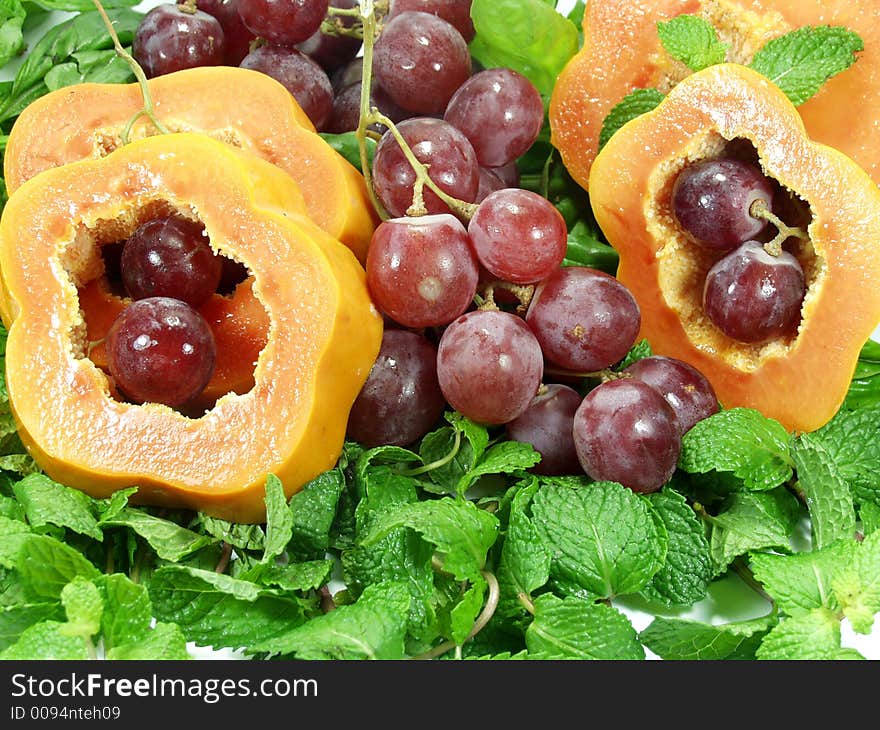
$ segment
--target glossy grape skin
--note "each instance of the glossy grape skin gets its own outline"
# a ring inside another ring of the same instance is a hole
[[[146,13],[139,23],[132,42],[132,54],[148,78],[154,77],[193,67],[223,65],[225,55],[225,41],[222,26],[216,18],[200,10],[189,12],[176,5],[164,3],[154,7]]]
[[[471,247],[463,224],[449,213],[408,218],[390,219],[381,223],[374,232],[368,251],[366,265],[367,281],[372,298],[378,309],[403,326],[415,328],[446,325],[464,312],[474,299],[479,275],[478,263]]]
[[[674,411],[660,393],[647,384],[633,378],[607,381],[601,384],[588,393],[575,413],[573,424],[573,436],[581,466],[588,476],[597,481],[615,481],[638,492],[646,493],[656,491],[668,481],[675,470],[681,450],[681,441]]]
[[[407,11],[417,11],[430,13],[436,15],[450,23],[462,36],[465,41],[469,43],[476,34],[470,13],[472,4],[471,0],[392,0],[389,13],[389,18]]]
[[[703,309],[708,318],[728,337],[744,343],[758,343],[795,333],[799,325],[801,308],[806,291],[803,270],[795,257],[784,250],[778,257],[767,253],[760,243],[750,240],[714,264],[707,274],[703,296]]]
[[[259,71],[272,77],[285,86],[314,125],[318,131],[322,131],[324,126],[331,118],[333,106],[333,90],[328,76],[320,66],[305,54],[293,48],[265,45],[252,50],[240,63],[240,67]]]
[[[567,227],[561,214],[548,200],[528,190],[505,188],[492,193],[481,202],[468,225],[468,233],[480,263],[492,274],[503,280],[519,284],[531,284],[547,278],[561,265],[567,251]]]
[[[356,130],[360,121],[360,105],[362,84],[359,82],[348,85],[336,92],[333,98],[333,109],[330,120],[326,125],[326,131],[337,134]],[[370,99],[370,106],[375,107],[393,122],[397,123],[411,116],[409,112],[401,109],[393,102],[379,85],[374,83],[371,90]],[[381,134],[387,130],[386,126],[375,123],[367,127]]]
[[[198,308],[218,289],[223,267],[222,259],[212,251],[202,224],[174,215],[149,220],[140,225],[127,240],[122,250],[120,265],[121,278],[130,296],[135,300],[159,296],[176,298]]]
[[[682,436],[697,422],[719,411],[719,404],[714,389],[706,377],[692,365],[676,358],[655,355],[638,360],[621,372],[651,386],[663,396],[675,412],[679,432]]]
[[[429,165],[428,175],[441,190],[455,198],[469,203],[475,200],[479,187],[479,169],[472,146],[461,132],[442,120],[425,117],[415,117],[402,122],[396,127],[420,163]],[[404,217],[412,203],[415,172],[390,131],[384,134],[377,145],[372,166],[374,188],[380,201],[392,217]],[[433,192],[424,186],[423,197],[428,213],[448,213],[450,208]]]
[[[239,13],[245,26],[253,33],[272,44],[291,45],[303,42],[318,30],[328,10],[329,0],[238,0]]]
[[[250,51],[250,44],[257,38],[244,24],[238,11],[238,0],[198,0],[198,9],[216,18],[222,27],[224,35],[224,61],[226,65],[237,66]]]
[[[329,74],[349,62],[356,57],[362,45],[362,40],[354,36],[325,34],[319,29],[308,38],[297,45],[297,49],[308,55],[314,60]],[[344,9],[351,9],[357,7],[357,0],[330,0],[329,7]],[[353,16],[337,16],[344,28],[351,28],[355,26],[357,19]]]
[[[471,61],[467,44],[455,28],[444,20],[432,14],[419,12],[405,12],[390,18],[374,46],[374,73],[378,81],[396,103],[403,108],[419,114],[442,114],[454,92],[471,76]]]
[[[536,140],[543,124],[544,108],[540,93],[531,81],[521,74],[508,68],[490,68],[474,74],[457,89],[446,107],[444,119],[463,132],[473,146],[480,166],[499,167],[511,163],[527,151]]]
[[[196,310],[180,300],[164,297],[153,297],[132,302],[116,318],[106,334],[108,367],[117,387],[134,403],[154,402],[174,407],[182,406],[202,391],[212,375],[216,358],[216,347],[210,326]]]
[[[499,310],[475,310],[462,315],[445,329],[439,342],[437,368],[440,387],[448,403],[463,415],[481,424],[502,424],[514,419],[524,411],[537,393],[543,374],[543,359],[539,344],[529,329],[518,316]]]
[[[574,415],[582,401],[581,395],[571,387],[561,384],[552,383],[545,385],[519,416],[506,424],[506,432],[509,438],[516,441],[531,444],[542,456],[541,461],[529,470],[535,473],[545,475],[574,475],[582,472],[574,442],[573,433]]]
[[[774,191],[769,179],[764,176],[758,167],[734,157],[696,162],[683,169],[673,185],[672,200],[674,213],[679,223],[700,245],[713,250],[727,251],[756,236],[767,227],[767,221],[750,215],[751,204],[760,199],[771,209]]]
[[[547,360],[564,369],[584,373],[592,373],[608,367],[621,360],[633,345],[640,329],[641,319],[639,307],[629,290],[617,279],[601,271],[585,267],[565,267],[557,270],[538,285],[526,315],[526,320],[538,339]]]
[[[362,388],[353,405],[348,418],[347,437],[369,447],[384,445],[407,446],[422,437],[435,425],[442,414],[446,404],[437,379],[437,347],[424,336],[407,330],[385,329],[380,351]]]

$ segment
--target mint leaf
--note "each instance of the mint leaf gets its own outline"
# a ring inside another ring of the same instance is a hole
[[[824,607],[833,610],[838,608],[831,584],[854,557],[856,546],[854,539],[830,545],[820,550],[789,555],[755,554],[751,557],[750,566],[754,576],[774,600],[779,609],[789,614],[794,614]]]
[[[101,626],[101,619],[103,611],[103,599],[96,585],[91,581],[81,577],[76,577],[64,587],[61,593],[61,602],[64,607],[68,622],[61,630],[65,633],[82,636],[88,638],[99,633]]]
[[[322,559],[330,543],[330,533],[337,510],[340,497],[345,487],[345,478],[338,468],[323,473],[308,483],[290,498],[288,504],[292,516],[291,535],[288,551],[295,560]]]
[[[615,608],[601,603],[593,603],[578,597],[559,598],[551,594],[544,594],[535,600],[535,618],[526,631],[526,643],[528,650],[528,658],[539,660],[586,660],[590,659],[639,660],[645,658],[644,650],[630,621]]]
[[[391,582],[369,586],[354,604],[340,607],[326,614],[317,616],[308,622],[280,636],[256,645],[254,650],[291,656],[303,660],[362,659],[394,660],[405,658],[404,643],[410,597],[405,585]]]
[[[856,61],[856,54],[864,49],[863,41],[857,34],[843,27],[827,26],[802,27],[770,41],[757,52],[749,65],[777,85],[796,106],[803,103],[815,94],[828,79],[845,70]]]
[[[85,660],[92,658],[89,643],[83,636],[64,632],[67,624],[55,621],[45,621],[29,627],[23,631],[19,639],[0,653],[0,660]]]
[[[667,605],[690,605],[704,598],[713,575],[713,567],[704,527],[684,497],[673,489],[665,488],[648,497],[657,517],[662,523],[668,536],[668,546],[664,564],[643,591],[648,598],[658,600]]]
[[[813,544],[815,548],[821,548],[841,539],[850,539],[854,537],[855,527],[855,511],[851,493],[846,482],[839,473],[834,459],[819,440],[815,439],[809,434],[802,434],[795,444],[793,455],[798,477],[798,484],[805,496],[810,515]]]
[[[509,67],[530,79],[545,99],[549,99],[558,75],[569,60],[578,51],[578,31],[574,24],[557,12],[553,6],[539,0],[473,0],[470,13],[477,34],[470,44],[471,56],[485,68]]]
[[[874,407],[880,405],[880,342],[869,340],[862,347],[850,385],[842,407],[843,411],[857,411],[863,408]]]
[[[291,539],[293,530],[293,516],[288,506],[287,499],[282,482],[277,476],[271,474],[267,477],[265,489],[266,519],[266,542],[262,562],[267,563],[283,553]]]
[[[147,589],[142,585],[137,584],[120,572],[102,576],[95,582],[103,596],[103,611],[101,617],[101,631],[106,649],[142,640],[149,632],[152,615],[152,608]]]
[[[860,502],[872,502],[880,506],[880,405],[873,405],[853,411],[841,410],[823,427],[810,435],[811,439],[816,440],[823,445],[828,453],[833,455],[833,460],[839,474],[849,485],[855,499]]]
[[[859,511],[859,517],[864,535],[868,535],[872,534],[880,529],[880,505],[870,502],[861,505]]]
[[[710,550],[717,574],[722,573],[735,558],[750,551],[766,548],[779,548],[789,550],[791,546],[791,538],[797,525],[799,506],[795,497],[782,488],[764,493],[734,493],[726,503],[724,511],[708,519],[711,525]]]
[[[399,527],[369,545],[356,544],[351,548],[342,551],[341,558],[343,577],[349,589],[357,596],[370,584],[397,582],[407,586],[411,596],[409,622],[409,630],[420,637],[430,622],[429,604],[434,590],[434,576],[431,563],[435,548],[408,527]],[[395,473],[385,465],[370,470],[365,477],[365,495],[356,509],[357,538],[366,536],[373,525],[400,506],[418,502],[414,479]]]
[[[482,609],[487,585],[486,581],[481,577],[472,584],[451,609],[449,617],[450,624],[449,629],[449,637],[458,645],[464,644],[474,627],[475,622]]]
[[[153,574],[148,589],[157,620],[178,623],[188,640],[207,646],[250,649],[256,645],[271,641],[304,621],[303,607],[298,602],[256,584],[209,571],[176,565],[168,565],[160,568]]]
[[[402,505],[380,517],[361,541],[361,545],[369,547],[398,527],[409,527],[422,535],[424,539],[433,544],[443,556],[443,568],[459,580],[477,580],[485,563],[488,550],[498,537],[498,520],[491,514],[475,506],[473,502],[446,497],[439,499]]]
[[[283,565],[262,565],[258,575],[259,584],[267,586],[274,586],[289,592],[315,590],[327,584],[330,579],[334,565],[332,560],[317,560]]]
[[[22,26],[26,16],[26,12],[20,0],[0,0],[0,68],[21,52],[24,47],[24,42],[22,30]]]
[[[129,488],[117,490],[107,500],[96,500],[101,520],[109,520],[119,515],[128,504],[129,499],[138,491],[138,487],[134,486]]]
[[[755,658],[756,649],[765,635],[778,622],[775,617],[769,616],[747,621],[715,625],[689,620],[664,617],[656,617],[639,635],[641,642],[663,660],[751,660]]]
[[[93,564],[80,553],[66,544],[50,536],[30,534],[24,539],[16,558],[15,564],[23,583],[33,595],[46,598],[59,599],[65,586],[76,577],[80,576],[90,580],[96,579],[100,574]]]
[[[534,480],[531,485],[518,491],[512,500],[508,525],[502,547],[497,576],[499,584],[500,596],[498,611],[498,616],[507,616],[518,615],[524,610],[519,600],[520,595],[529,598],[532,592],[545,585],[549,578],[552,558],[536,528],[527,514],[527,508],[540,486],[539,480]]]
[[[835,595],[845,615],[850,621],[856,633],[870,634],[876,613],[880,612],[880,532],[874,532],[866,537],[857,547],[851,564],[842,570],[833,578],[832,587]]]
[[[32,474],[25,477],[13,486],[16,497],[24,509],[29,523],[37,528],[50,524],[66,528],[100,541],[104,538],[92,511],[93,500],[83,492],[61,485],[43,474]]]
[[[540,461],[541,456],[531,444],[514,441],[502,441],[487,450],[478,464],[460,478],[456,487],[456,491],[459,495],[463,495],[469,487],[473,485],[480,476],[491,474],[509,474],[532,467]]]
[[[734,408],[721,411],[697,423],[684,435],[679,463],[680,468],[689,473],[705,473],[713,470],[732,473],[743,481],[745,488],[752,490],[770,490],[784,483],[792,477],[791,437],[780,423],[764,416],[755,409]]]
[[[153,515],[141,509],[125,507],[115,515],[102,517],[99,523],[102,526],[113,526],[129,528],[147,541],[161,559],[175,562],[215,542],[211,537],[198,534],[171,521]]]
[[[784,618],[765,636],[756,653],[757,658],[763,660],[836,660],[841,650],[841,639],[840,622],[828,609],[820,608],[790,617]]]
[[[544,545],[545,551],[552,555],[551,574],[567,592],[587,591],[599,599],[639,592],[662,566],[666,552],[668,539],[664,529],[652,517],[648,502],[631,490],[612,482],[600,482],[573,488],[552,482],[543,484],[532,500],[532,521]]]
[[[211,517],[200,512],[197,517],[197,526],[205,533],[220,541],[225,542],[235,548],[247,551],[261,551],[265,549],[266,543],[266,536],[261,525],[257,524],[242,524],[234,523],[218,518]]]
[[[159,622],[138,641],[124,644],[111,648],[106,655],[108,660],[185,660],[191,658],[186,645],[186,639],[179,626],[167,623]]]
[[[15,568],[17,557],[23,544],[31,533],[31,528],[24,522],[0,516],[0,566],[8,568]]]
[[[31,602],[0,606],[0,652],[15,643],[26,629],[33,625],[49,620],[56,620],[64,618],[64,613],[60,604],[56,601],[49,602]]]
[[[656,108],[664,98],[664,94],[655,88],[634,89],[612,108],[603,121],[598,142],[598,149],[601,150],[614,134],[628,122]]]
[[[700,16],[683,14],[657,24],[657,29],[662,45],[668,54],[683,63],[695,72],[712,65],[724,62],[728,46],[720,41],[713,25]]]

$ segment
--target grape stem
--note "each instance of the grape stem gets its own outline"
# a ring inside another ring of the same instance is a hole
[[[492,310],[496,311],[499,309],[494,297],[495,290],[499,288],[509,291],[517,297],[519,303],[517,307],[517,312],[521,314],[525,313],[534,295],[535,289],[535,285],[523,285],[517,284],[503,280],[494,280],[487,285],[484,289],[483,294],[478,303],[479,310]]]
[[[126,62],[131,69],[138,82],[144,104],[143,108],[136,113],[126,124],[121,133],[122,144],[128,144],[131,130],[135,122],[145,115],[160,133],[165,134],[170,133],[169,129],[156,117],[154,105],[145,73],[139,64],[122,45],[116,32],[100,0],[92,0],[103,21],[113,42],[116,54]]]
[[[471,640],[489,623],[497,608],[500,596],[500,589],[496,576],[491,572],[484,569],[481,573],[488,586],[488,594],[486,602],[480,614],[477,618],[465,641]],[[434,659],[454,649],[460,652],[460,645],[450,640],[440,644],[428,651],[412,658],[417,660]]]
[[[377,34],[376,9],[377,3],[372,0],[359,0],[359,11],[361,18],[363,37],[363,64],[359,122],[356,134],[358,140],[361,166],[367,189],[376,212],[382,220],[388,220],[391,216],[378,199],[373,189],[372,178],[366,144],[369,124],[380,124],[388,128],[417,177],[413,187],[413,202],[406,212],[407,216],[416,216],[428,214],[423,197],[424,186],[429,188],[461,220],[466,223],[472,218],[478,206],[451,196],[437,186],[428,174],[428,166],[420,162],[392,120],[370,104],[370,95],[372,79],[373,48]]]
[[[810,236],[803,229],[789,226],[773,213],[763,199],[753,201],[749,209],[749,214],[753,217],[770,222],[777,228],[777,235],[770,241],[764,244],[764,248],[771,256],[779,256],[782,252],[782,245],[788,238],[793,237],[808,241]]]

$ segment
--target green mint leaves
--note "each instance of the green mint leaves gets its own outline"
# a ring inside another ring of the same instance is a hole
[[[749,66],[761,73],[777,85],[796,106],[802,104],[815,94],[827,80],[848,68],[856,61],[856,54],[864,49],[863,41],[857,34],[842,27],[821,26],[800,28],[770,41],[758,51]]]
[[[767,42],[755,55],[748,65],[778,86],[796,107],[815,95],[826,81],[849,68],[858,58],[858,53],[864,50],[863,40],[855,33],[841,26],[804,26]],[[694,72],[725,61],[728,46],[721,42],[714,27],[700,16],[683,14],[657,24],[657,32],[664,50],[673,58],[683,63]],[[598,150],[602,149],[610,137],[627,122],[657,107],[665,96],[656,88],[638,88],[628,94],[614,106],[604,119],[598,142]],[[872,368],[867,377],[877,374]],[[858,385],[853,397],[859,397]]]
[[[700,16],[683,14],[666,21],[658,22],[657,29],[662,45],[669,55],[681,61],[693,71],[698,71],[709,66],[724,62],[728,46],[720,42],[714,27]]]

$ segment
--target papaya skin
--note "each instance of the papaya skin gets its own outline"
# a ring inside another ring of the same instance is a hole
[[[288,496],[337,462],[343,444],[348,412],[374,361],[381,342],[382,320],[370,301],[363,269],[351,251],[304,216],[275,206],[286,193],[257,186],[249,168],[252,157],[203,135],[182,133],[136,140],[99,160],[85,160],[48,170],[25,183],[11,195],[0,220],[0,265],[14,318],[8,332],[6,356],[8,395],[22,440],[40,467],[54,480],[104,498],[121,488],[138,486],[132,501],[143,504],[188,508],[233,521],[252,523],[265,520],[264,491],[268,473],[279,476]],[[243,395],[223,395],[206,415],[192,419],[161,404],[132,404],[113,399],[109,379],[87,355],[77,285],[101,266],[98,247],[158,208],[169,208],[196,215],[204,224],[212,245],[219,253],[243,262],[253,274],[253,290],[271,324],[254,372],[254,386]]]
[[[710,380],[723,406],[755,408],[795,432],[809,432],[823,426],[839,408],[847,391],[861,348],[880,321],[880,190],[860,167],[843,153],[811,140],[796,109],[777,88],[756,72],[735,64],[719,64],[692,75],[676,86],[656,109],[627,123],[612,137],[594,161],[590,173],[591,203],[598,223],[621,257],[617,277],[633,292],[643,314],[641,336],[647,338],[654,352],[688,361]],[[699,251],[676,226],[671,210],[671,189],[675,176],[688,162],[718,154],[726,141],[749,140],[765,173],[807,203],[813,216],[807,230],[811,242],[797,254],[804,264],[808,287],[796,336],[754,347],[734,342],[716,330],[702,314],[700,302],[701,277],[710,264],[699,260]]]
[[[299,184],[309,216],[322,229],[351,248],[362,263],[378,219],[370,201],[362,175],[322,139],[290,93],[277,80],[257,71],[235,67],[198,67],[156,77],[148,81],[157,116],[170,131],[200,132],[248,151],[283,169]],[[123,128],[144,105],[139,84],[107,84],[85,83],[58,89],[34,101],[21,113],[11,129],[4,157],[4,174],[9,194],[39,172],[78,160],[103,156],[120,145]],[[142,116],[132,127],[131,140],[157,133],[149,119]]]
[[[652,87],[666,91],[691,71],[667,55],[660,42],[655,25],[681,14],[701,14],[717,26],[721,40],[730,44],[726,61],[748,64],[758,49],[771,39],[802,26],[841,25],[859,34],[866,47],[852,66],[826,82],[816,95],[797,108],[812,139],[841,150],[864,168],[876,183],[880,183],[880,137],[875,133],[880,115],[880,25],[874,0],[606,0],[600,3],[588,3],[583,21],[584,45],[560,74],[549,105],[552,144],[559,150],[564,164],[577,182],[587,189],[590,169],[598,149],[598,142],[603,120],[615,105],[634,89]],[[840,109],[847,108],[847,123],[840,122]]]

